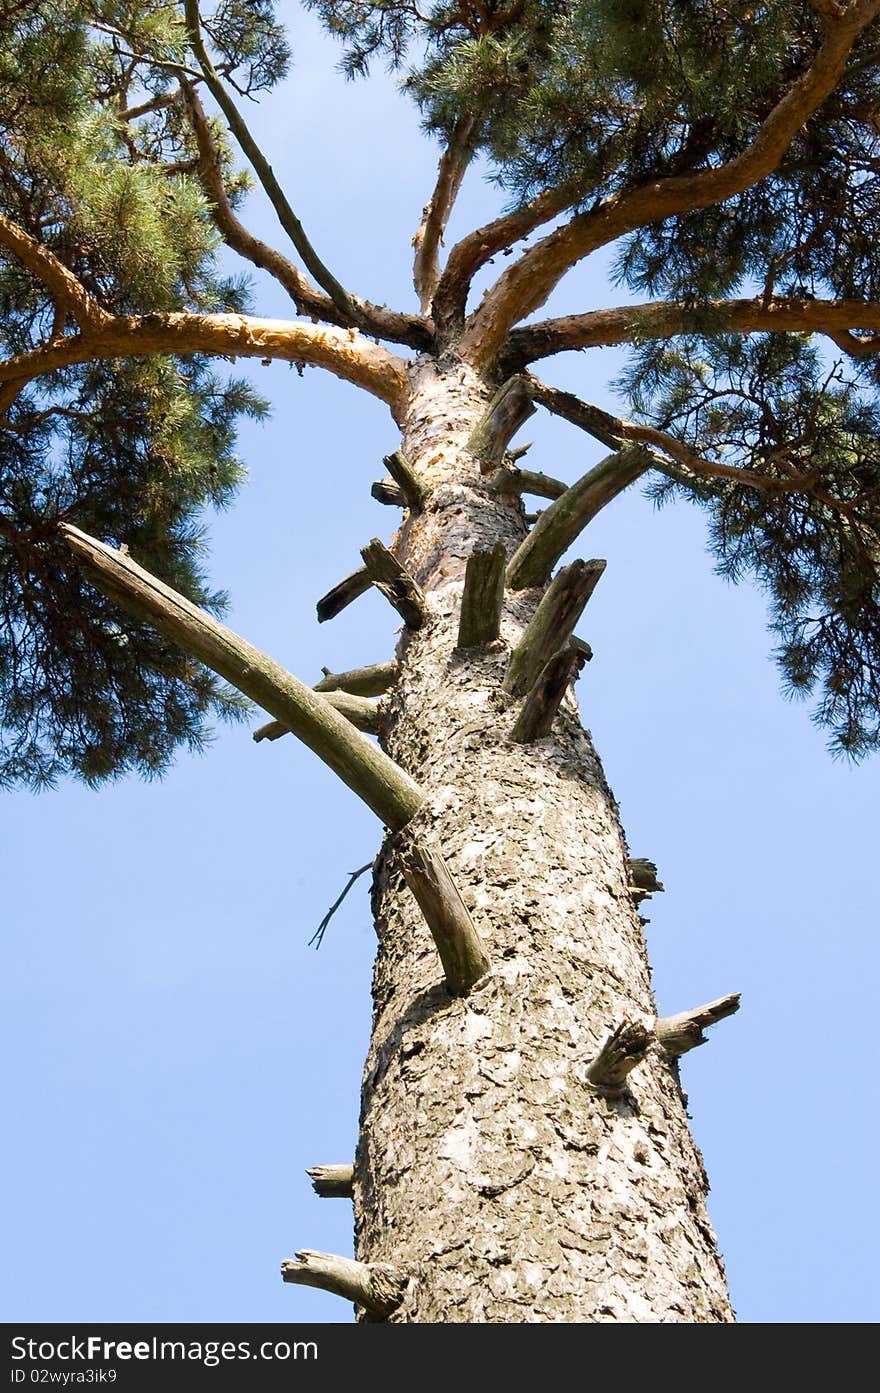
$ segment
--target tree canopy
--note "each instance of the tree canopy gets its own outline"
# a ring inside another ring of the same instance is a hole
[[[1,779],[41,784],[68,770],[93,782],[132,769],[158,773],[180,743],[200,744],[212,713],[237,710],[233,693],[144,624],[126,622],[71,562],[61,522],[118,546],[199,604],[222,607],[203,576],[203,509],[229,503],[243,470],[235,448],[236,421],[267,406],[223,361],[243,354],[323,365],[395,407],[408,355],[456,352],[495,382],[521,372],[537,400],[610,443],[638,442],[649,451],[648,489],[659,500],[678,492],[708,510],[716,562],[731,577],[753,576],[768,592],[777,657],[787,689],[810,695],[834,749],[856,757],[880,745],[880,486],[877,268],[879,0],[775,0],[763,5],[686,0],[497,0],[431,5],[402,0],[312,0],[353,78],[390,63],[441,148],[437,182],[414,238],[417,309],[378,306],[343,286],[323,260],[247,126],[247,108],[286,73],[292,54],[271,0],[225,0],[200,12],[196,0],[0,0],[0,334],[0,577],[0,673],[4,711]],[[544,387],[527,370],[541,358],[609,343],[631,345],[620,419]],[[574,263],[611,245],[620,286],[645,304],[596,306],[549,321],[533,318]],[[458,186],[473,163],[500,185],[507,210],[439,255]],[[222,245],[276,276],[299,319],[257,320],[246,275],[231,279],[217,268]],[[280,249],[254,238],[242,220],[250,181],[258,181],[278,214]],[[468,294],[475,276],[498,252],[509,256],[480,302]]]

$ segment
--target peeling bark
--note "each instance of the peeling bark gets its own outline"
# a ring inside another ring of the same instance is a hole
[[[518,645],[541,597],[539,590],[506,591],[499,643],[463,652],[456,647],[466,558],[501,543],[511,556],[527,531],[518,499],[493,492],[465,447],[493,392],[465,367],[414,362],[401,449],[432,491],[424,513],[404,520],[394,550],[425,593],[426,623],[399,640],[399,678],[388,698],[383,745],[427,792],[419,820],[440,848],[493,966],[465,998],[450,999],[431,936],[407,888],[396,839],[388,839],[375,865],[374,906],[379,944],[374,983],[374,1031],[365,1070],[354,1192],[358,1259],[368,1264],[390,1264],[413,1275],[392,1322],[724,1322],[732,1320],[723,1271],[705,1209],[706,1178],[689,1130],[675,1070],[650,1031],[656,1016],[641,925],[630,895],[630,873],[617,808],[570,692],[565,693],[550,736],[534,745],[511,742],[502,687],[510,651]],[[645,1022],[648,1053],[622,1089],[602,1090],[588,1074],[615,1022]]]

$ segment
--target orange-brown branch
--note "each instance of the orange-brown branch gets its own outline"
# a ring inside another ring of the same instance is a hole
[[[475,274],[493,255],[507,248],[565,210],[572,200],[569,191],[553,189],[540,194],[516,211],[502,216],[468,234],[451,249],[434,298],[434,317],[439,331],[447,332],[463,319],[468,289]]]
[[[779,101],[760,128],[754,140],[738,157],[715,168],[659,180],[608,198],[597,208],[580,214],[540,241],[502,275],[470,319],[460,345],[462,356],[479,368],[493,362],[512,326],[541,306],[565,272],[590,252],[642,226],[722,202],[753,186],[776,168],[795,135],[839,84],[856,38],[880,13],[880,0],[855,0],[836,18],[826,18],[826,37],[808,68]]]
[[[289,258],[251,233],[233,211],[224,183],[219,153],[204,109],[192,83],[185,82],[181,87],[198,152],[198,176],[211,203],[211,210],[215,225],[228,246],[275,278],[287,291],[299,311],[327,323],[345,326],[348,322],[332,299],[317,287]],[[351,296],[363,322],[370,324],[378,337],[416,347],[427,347],[431,337],[431,326],[418,317],[405,315]]]
[[[257,357],[320,366],[387,402],[394,414],[401,410],[405,381],[405,361],[369,340],[357,331],[235,314],[193,314],[183,312],[108,319],[98,332],[68,338],[0,363],[0,382],[18,390],[29,380],[66,366],[94,360],[166,354],[202,354],[226,358]]]
[[[502,354],[504,367],[513,373],[529,363],[558,352],[641,341],[648,338],[671,337],[697,331],[700,322],[692,306],[676,302],[654,302],[549,319],[511,332]],[[830,301],[764,296],[752,299],[709,301],[704,307],[711,324],[736,332],[822,333],[856,357],[879,348],[880,342],[856,337],[853,331],[867,331],[880,334],[880,303],[848,299]]]
[[[423,212],[422,220],[413,239],[414,252],[413,281],[423,314],[429,314],[440,279],[439,251],[447,224],[464,176],[473,154],[473,135],[477,123],[474,117],[465,117],[458,123],[439,162],[437,179],[433,193]]]
[[[46,287],[56,304],[67,309],[83,330],[97,329],[112,318],[88,293],[76,277],[52,252],[6,216],[0,213],[0,246],[23,265]]]

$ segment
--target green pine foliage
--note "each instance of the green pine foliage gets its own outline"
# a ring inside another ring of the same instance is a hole
[[[839,361],[801,336],[731,336],[711,302],[730,296],[880,299],[880,23],[858,39],[844,81],[794,139],[774,174],[722,204],[644,226],[616,247],[615,276],[628,293],[683,304],[691,331],[666,342],[641,342],[638,316],[633,317],[634,357],[620,384],[631,412],[727,468],[753,472],[762,482],[699,478],[673,465],[651,488],[658,500],[677,493],[707,509],[718,566],[734,579],[750,575],[767,589],[783,678],[789,691],[811,694],[835,749],[857,757],[880,744],[880,485],[878,375],[870,335],[845,339]],[[227,701],[215,683],[135,625],[121,639],[106,603],[68,572],[52,541],[52,526],[62,517],[120,545],[194,598],[208,603],[202,571],[202,510],[228,501],[240,474],[234,443],[236,419],[266,409],[247,389],[199,360],[69,368],[34,386],[9,412],[0,455],[0,552],[6,752],[0,777],[40,782],[68,769],[95,780],[132,767],[153,773],[178,744],[203,740],[207,714]],[[719,166],[742,151],[822,42],[823,20],[815,5],[794,0],[303,0],[341,44],[345,74],[363,77],[375,63],[393,68],[429,131],[448,137],[467,116],[477,123],[469,139],[514,207],[546,189],[563,188],[571,208],[585,210],[651,181]],[[0,0],[0,209],[60,256],[100,304],[116,312],[244,309],[247,285],[218,275],[216,237],[195,171],[196,154],[178,87],[196,75],[180,0]],[[215,70],[232,91],[251,97],[270,89],[287,70],[291,55],[273,0],[219,0],[200,11]],[[45,290],[14,260],[0,260],[0,348],[9,356],[74,326],[55,322]],[[213,128],[233,204],[248,189],[218,121]]]
[[[40,787],[69,772],[95,783],[133,769],[149,777],[164,769],[179,744],[198,749],[207,738],[211,714],[233,715],[245,705],[236,695],[144,625],[123,624],[114,606],[82,579],[57,540],[57,522],[66,520],[119,547],[192,599],[218,613],[224,602],[205,582],[203,509],[228,505],[244,473],[235,448],[236,424],[243,416],[262,417],[267,406],[246,383],[192,357],[79,365],[40,379],[12,405],[0,434],[0,689],[3,712],[0,783]],[[19,3],[0,1],[0,209],[65,260],[100,304],[120,314],[185,309],[241,311],[247,307],[247,284],[217,275],[216,238],[193,168],[193,151],[176,93],[176,65],[187,58],[179,6],[166,3]],[[245,90],[258,90],[282,74],[288,55],[267,6],[222,5],[213,26],[231,73]],[[4,358],[34,347],[51,332],[73,332],[56,323],[44,288],[11,258],[0,263],[0,339]],[[121,120],[118,112],[154,103],[140,118]]]
[[[627,291],[690,306],[693,334],[640,347],[620,384],[632,412],[718,461],[779,480],[801,473],[848,506],[835,511],[817,495],[668,476],[650,487],[659,500],[675,492],[707,507],[719,569],[734,580],[751,574],[768,591],[782,677],[789,692],[817,695],[816,719],[829,729],[832,748],[855,758],[880,745],[880,406],[872,361],[826,363],[808,341],[795,336],[732,337],[721,330],[707,302],[737,295],[880,299],[880,100],[880,25],[860,38],[845,81],[797,136],[773,176],[725,203],[640,228],[617,248],[616,279]],[[345,41],[345,71],[358,75],[380,54],[404,72],[403,85],[419,105],[427,128],[449,133],[463,111],[481,118],[479,145],[514,206],[545,190],[562,186],[579,210],[657,179],[720,165],[741,152],[819,46],[823,32],[820,14],[799,0],[505,0],[421,7],[422,21],[405,0],[365,4],[311,0],[329,30]]]

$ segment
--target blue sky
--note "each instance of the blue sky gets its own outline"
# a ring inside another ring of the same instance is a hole
[[[306,943],[349,872],[375,854],[379,823],[308,751],[289,740],[255,746],[247,726],[221,731],[205,758],[182,757],[161,785],[128,780],[95,793],[70,784],[43,796],[5,795],[2,810],[6,908],[0,1005],[8,1128],[0,1166],[5,1213],[0,1308],[3,1320],[348,1320],[350,1310],[332,1296],[282,1286],[277,1265],[298,1247],[351,1252],[351,1206],[314,1198],[303,1168],[352,1157],[369,1020],[373,938],[365,877],[356,885],[317,954]],[[648,935],[660,1010],[667,1014],[739,989],[744,1007],[682,1065],[694,1127],[713,1184],[710,1206],[742,1321],[868,1321],[878,1317],[875,1048],[878,964],[873,893],[880,766],[833,763],[805,708],[781,698],[761,594],[714,576],[701,515],[681,504],[658,512],[633,492],[603,512],[576,549],[609,564],[580,628],[596,652],[579,683],[579,701],[617,796],[633,853],[656,859],[667,892],[650,902]],[[323,373],[247,367],[275,405],[271,423],[241,436],[251,476],[234,509],[212,521],[214,580],[232,593],[231,624],[305,679],[392,655],[396,616],[372,593],[324,627],[315,624],[314,601],[354,565],[370,536],[390,536],[396,516],[368,495],[396,433],[384,407]],[[388,79],[346,86],[334,71],[335,52],[298,8],[289,4],[297,61],[290,81],[250,117],[313,240],[339,277],[362,295],[410,306],[409,241],[430,188],[435,156]],[[521,435],[535,441],[528,463],[572,482],[602,454],[586,437],[540,413]],[[602,404],[621,357],[599,350],[542,366],[545,377]],[[615,301],[601,264],[572,274],[550,309],[589,310]],[[452,234],[498,207],[497,194],[471,179]],[[288,314],[283,294],[256,279],[258,313]],[[282,243],[257,198],[250,224]]]

